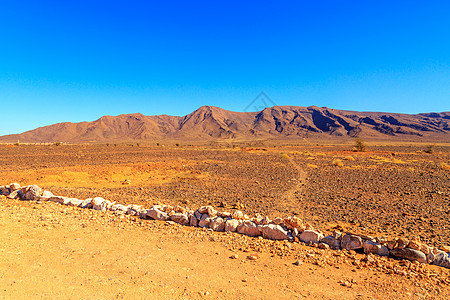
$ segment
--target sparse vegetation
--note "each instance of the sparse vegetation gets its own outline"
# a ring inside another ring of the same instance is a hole
[[[60,146],[61,144],[61,142],[55,142],[54,145],[56,146]]]
[[[434,151],[435,145],[428,145],[424,151],[426,153],[430,154],[434,153]]]
[[[289,159],[290,158],[288,154],[283,152],[280,154],[281,159],[282,158],[285,159]]]
[[[365,142],[360,138],[356,138],[355,141],[355,146],[354,144],[355,151],[360,152],[366,152],[367,148]]]
[[[343,159],[346,160],[350,161],[354,161],[356,159],[352,156],[344,156]]]
[[[336,159],[332,161],[332,165],[336,166],[343,167],[344,165],[343,161],[340,159]]]

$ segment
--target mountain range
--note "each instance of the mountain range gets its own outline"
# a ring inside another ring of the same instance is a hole
[[[42,127],[19,134],[0,136],[0,142],[5,143],[17,142],[26,143],[50,143],[57,142],[78,143],[123,141],[170,140],[261,139],[348,137],[358,137],[370,139],[404,139],[411,140],[430,139],[439,142],[450,142],[450,112],[411,114],[345,111],[322,107],[276,106],[264,109],[258,112],[234,112],[211,106],[204,106],[185,116],[174,116],[164,115],[146,116],[138,113],[115,116],[104,116],[95,121],[75,123],[66,122]]]

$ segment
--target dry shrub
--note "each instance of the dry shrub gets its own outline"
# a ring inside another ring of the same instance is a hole
[[[307,168],[308,167],[315,169],[319,167],[318,166],[313,164],[307,164]]]
[[[365,152],[367,147],[366,146],[365,142],[362,139],[358,138],[356,139],[355,140],[355,146],[354,144],[355,151],[360,152]]]
[[[351,156],[344,156],[343,159],[346,160],[351,161],[355,161],[355,158]]]
[[[280,155],[281,158],[285,159],[289,159],[290,158],[287,153],[282,152]]]
[[[343,167],[344,165],[343,161],[340,159],[336,159],[332,161],[332,165],[336,166]]]

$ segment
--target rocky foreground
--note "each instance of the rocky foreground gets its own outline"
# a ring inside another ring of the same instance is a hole
[[[42,190],[38,185],[21,186],[16,182],[9,185],[0,187],[0,193],[10,199],[16,199],[34,201],[48,201],[70,206],[101,211],[110,211],[117,215],[126,215],[137,216],[143,219],[150,219],[175,223],[188,226],[205,228],[219,232],[234,232],[251,237],[261,237],[271,240],[278,240],[301,243],[322,249],[343,250],[352,253],[358,252],[383,257],[389,257],[411,261],[414,265],[421,264],[431,264],[450,269],[450,246],[431,247],[421,242],[419,238],[408,240],[402,237],[391,239],[384,237],[375,237],[349,232],[344,233],[336,231],[331,235],[326,236],[318,229],[313,228],[310,224],[303,224],[302,220],[294,216],[285,218],[279,217],[272,219],[258,215],[251,218],[238,209],[232,212],[217,211],[211,206],[203,206],[195,210],[179,206],[173,207],[169,205],[156,204],[147,209],[139,205],[125,205],[111,202],[100,197],[90,198],[83,200],[54,195],[49,191]],[[407,271],[393,267],[389,273],[407,274]],[[368,256],[367,261],[373,260],[373,256]]]

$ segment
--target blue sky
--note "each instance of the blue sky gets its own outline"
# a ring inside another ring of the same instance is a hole
[[[450,110],[450,1],[243,1],[45,1],[6,1],[0,1],[0,103],[2,107],[0,122],[0,135],[20,132],[63,121],[92,121],[102,116],[129,113],[185,115],[203,105],[211,105],[241,112],[262,90],[278,105],[325,106],[338,109],[413,113]]]

